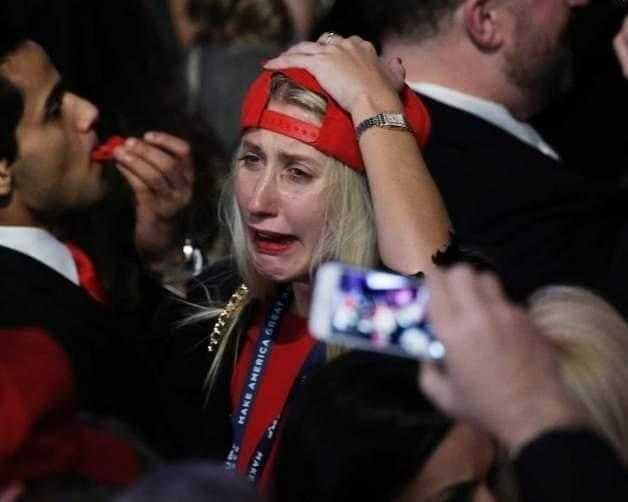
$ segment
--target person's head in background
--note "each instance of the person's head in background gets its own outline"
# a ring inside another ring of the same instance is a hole
[[[425,2],[394,0],[387,2],[368,0],[363,4],[369,26],[378,33],[385,57],[401,57],[406,65],[408,81],[439,84],[503,104],[513,115],[524,119],[546,106],[549,101],[569,87],[572,77],[572,60],[568,37],[573,9],[587,4],[589,0],[530,0],[489,2],[473,0],[441,0]]]
[[[542,289],[531,296],[529,310],[532,318],[543,334],[551,340],[556,349],[562,378],[571,395],[582,408],[592,427],[606,437],[619,453],[624,462],[628,465],[628,337],[628,324],[613,307],[600,297],[582,288],[563,286],[551,286]]]
[[[313,31],[315,24],[334,4],[336,0],[282,0],[287,9],[291,17],[294,29],[293,41],[308,40],[314,40],[316,37]]]
[[[284,48],[293,37],[292,22],[282,0],[170,0],[169,6],[180,46],[184,48],[185,64],[182,73],[185,77],[189,97],[188,108],[201,117],[214,129],[224,151],[231,157],[239,141],[239,125],[238,121],[240,105],[249,86],[257,76],[263,62],[273,57]]]
[[[16,225],[48,228],[59,215],[94,204],[102,198],[106,191],[106,184],[102,176],[102,165],[91,161],[91,152],[97,142],[94,126],[98,118],[98,110],[93,104],[68,91],[60,75],[41,46],[26,38],[23,32],[5,29],[0,44],[0,130],[0,222],[4,225]]]
[[[225,471],[224,466],[205,462],[190,462],[186,463],[168,465],[157,469],[139,481],[113,500],[113,502],[169,502],[173,501],[190,502],[255,502],[260,500],[253,485],[246,479],[230,472]]]
[[[292,405],[283,429],[277,458],[273,493],[275,502],[284,502],[300,500],[315,501],[374,500],[381,501],[493,501],[494,497],[485,483],[495,459],[495,448],[487,436],[470,427],[453,421],[439,411],[416,389],[417,362],[362,352],[353,352],[342,356],[328,364],[307,381],[302,392]]]
[[[198,38],[221,43],[241,42],[271,44],[281,47],[289,43],[310,38],[314,24],[333,3],[328,0],[169,0],[169,6],[178,28],[179,39],[183,47],[188,47]]]
[[[225,44],[236,43],[270,44],[275,45],[279,48],[287,44],[293,38],[293,26],[290,14],[282,0],[188,0],[187,8],[190,20],[197,23],[200,27],[196,38],[207,40],[211,43]]]

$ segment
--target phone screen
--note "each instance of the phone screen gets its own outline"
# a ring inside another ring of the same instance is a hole
[[[331,343],[343,344],[348,346],[420,359],[442,359],[445,350],[436,338],[426,317],[429,294],[423,282],[392,273],[346,266],[338,263],[330,263],[322,266],[317,276],[310,326],[315,336]]]

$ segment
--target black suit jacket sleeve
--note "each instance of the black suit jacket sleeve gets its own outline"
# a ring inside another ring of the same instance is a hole
[[[494,125],[473,115],[422,96],[432,119],[431,137],[423,152],[426,163],[442,195],[460,246],[471,249],[488,260],[499,274],[507,290],[515,300],[524,300],[532,291],[547,284],[572,284],[595,289],[628,315],[628,290],[625,286],[628,275],[628,218],[628,192],[612,183],[594,182],[575,173],[571,167],[555,160]]]
[[[515,463],[515,469],[518,479],[523,502],[557,502],[628,501],[628,472],[611,446],[597,435],[585,429],[573,430],[553,430],[540,436],[524,447]]]

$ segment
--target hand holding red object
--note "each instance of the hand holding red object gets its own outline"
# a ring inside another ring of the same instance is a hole
[[[92,151],[91,156],[92,161],[105,161],[113,159],[113,153],[116,148],[124,144],[126,140],[120,136],[111,136],[107,141],[102,144],[98,146]]]

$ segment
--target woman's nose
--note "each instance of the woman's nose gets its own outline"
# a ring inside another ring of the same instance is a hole
[[[259,178],[253,189],[247,208],[250,214],[267,216],[276,214],[279,200],[279,191],[277,185],[277,180],[268,172],[267,174]]]

